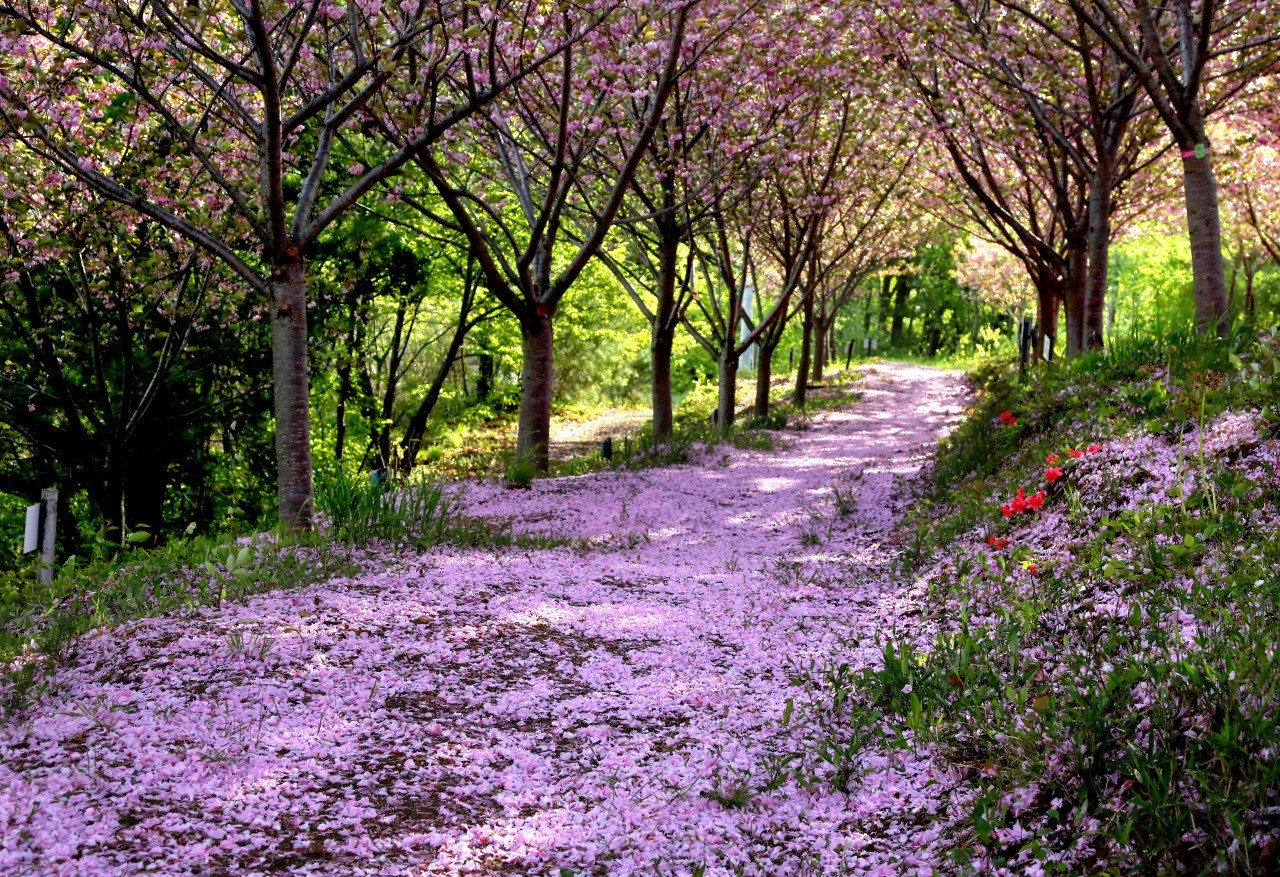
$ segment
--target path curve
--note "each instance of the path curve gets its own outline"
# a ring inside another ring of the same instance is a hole
[[[243,605],[145,621],[82,640],[51,697],[0,728],[0,874],[638,874],[929,874],[941,841],[920,816],[944,810],[957,777],[927,752],[866,753],[850,793],[788,781],[762,792],[806,732],[780,724],[787,700],[800,696],[788,673],[809,661],[872,662],[876,637],[895,627],[912,636],[912,594],[888,572],[896,548],[895,499],[962,405],[960,376],[907,364],[868,366],[860,405],[819,416],[774,452],[712,450],[694,465],[541,481],[528,493],[479,484],[463,499],[470,512],[580,541],[551,550],[460,551],[368,558],[366,573],[316,588],[261,596]]]

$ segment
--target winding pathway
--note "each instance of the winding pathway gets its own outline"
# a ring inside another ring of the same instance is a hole
[[[491,552],[442,550],[365,558],[365,573],[311,589],[263,595],[245,604],[144,621],[82,640],[48,698],[0,728],[0,874],[595,874],[710,875],[929,874],[945,842],[926,816],[946,811],[955,777],[926,751],[864,752],[848,793],[788,777],[809,737],[796,669],[835,660],[861,665],[878,658],[877,635],[929,636],[908,589],[891,572],[904,487],[962,404],[959,377],[913,365],[868,367],[860,405],[819,416],[773,451],[712,450],[691,465],[541,481],[528,493],[475,484],[462,499],[468,512],[572,540],[563,548]],[[801,705],[784,728],[788,700]]]

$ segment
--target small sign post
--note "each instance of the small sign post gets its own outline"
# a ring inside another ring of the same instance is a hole
[[[26,512],[23,546],[22,553],[27,554],[39,549],[39,534],[41,519],[42,505],[38,503],[27,507]]]
[[[38,583],[46,585],[51,584],[53,576],[55,551],[58,492],[55,488],[42,490],[40,502],[27,508],[24,532],[23,554],[39,550],[40,564],[37,574]]]
[[[56,488],[50,488],[42,491],[41,498],[41,504],[43,511],[40,558],[41,564],[38,574],[38,582],[47,585],[52,583],[54,567],[56,534],[56,526],[58,503],[58,492]]]
[[[1033,320],[1028,316],[1023,316],[1021,323],[1018,341],[1019,353],[1019,365],[1020,375],[1025,376],[1027,365],[1033,349],[1035,332]]]

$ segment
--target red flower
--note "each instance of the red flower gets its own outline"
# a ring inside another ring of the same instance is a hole
[[[1001,506],[1001,510],[1004,517],[1008,518],[1015,514],[1025,513],[1030,507],[1029,500],[1025,493],[1025,488],[1019,487],[1015,496],[1007,503]]]
[[[1060,457],[1056,454],[1050,453],[1046,458],[1046,463],[1050,465],[1054,464],[1060,461]]]
[[[1027,570],[1029,574],[1034,576],[1038,574],[1038,569],[1036,563],[1032,563],[1027,566]]]
[[[1087,452],[1091,454],[1097,452],[1101,450],[1102,446],[1098,444],[1092,444],[1087,447]]]
[[[999,550],[1008,546],[1009,539],[992,535],[988,537],[987,542],[988,546],[995,550]]]
[[[999,415],[998,419],[1001,424],[1013,426],[1017,421],[1017,417],[1007,410]]]
[[[1042,508],[1046,497],[1045,491],[1041,490],[1026,499],[1026,503],[1030,508],[1038,510]]]
[[[1084,456],[1084,452],[1077,450],[1068,450],[1067,452],[1068,456],[1072,459],[1078,459]]]
[[[1045,477],[1047,481],[1051,483],[1057,480],[1063,476],[1063,473],[1061,469],[1055,466],[1051,466],[1045,470]]]

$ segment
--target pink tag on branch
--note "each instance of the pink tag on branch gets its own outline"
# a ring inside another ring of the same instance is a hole
[[[1193,149],[1185,149],[1181,151],[1181,157],[1185,159],[1188,158],[1196,158],[1203,159],[1207,153],[1207,144],[1200,143],[1195,145]]]

